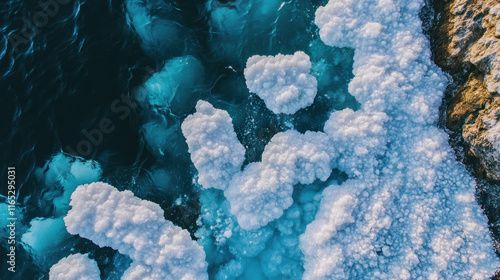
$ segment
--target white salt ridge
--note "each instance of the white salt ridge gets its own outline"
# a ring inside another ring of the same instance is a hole
[[[186,140],[192,160],[198,171],[198,183],[207,188],[213,188],[225,190],[234,174],[240,171],[245,158],[245,149],[238,140],[232,124],[232,119],[226,111],[215,109],[210,103],[200,100],[196,106],[196,113],[187,117],[182,124],[181,128]]]
[[[280,217],[285,209],[292,205],[293,186],[299,183],[304,184],[311,184],[317,179],[324,181],[328,178],[335,164],[337,153],[326,134],[321,132],[307,132],[303,134],[296,131],[288,131],[276,134],[264,150],[261,162],[251,163],[242,171],[240,171],[244,158],[244,148],[239,142],[234,131],[229,114],[225,111],[216,109],[206,101],[199,101],[196,113],[186,118],[182,125],[182,130],[189,148],[192,160],[199,173],[198,182],[205,188],[214,188],[225,190],[224,194],[231,204],[231,213],[236,216],[241,227],[248,230],[259,228]]]
[[[292,205],[293,186],[299,183],[304,184],[311,184],[317,179],[324,181],[328,179],[334,166],[337,154],[325,133],[317,132],[308,132],[304,134],[292,130],[276,134],[264,150],[261,162],[251,163],[241,172],[234,176],[224,194],[231,206],[231,213],[236,216],[239,224],[244,229],[250,230],[257,229],[282,216],[284,211]]]
[[[187,231],[180,228],[164,218],[164,212],[157,204],[137,198],[129,191],[121,192],[106,183],[98,182],[90,184],[79,186],[72,195],[70,204],[72,208],[64,219],[68,232],[79,235],[90,240],[101,247],[107,246],[117,250],[122,254],[129,256],[132,260],[132,264],[124,273],[122,279],[208,279],[204,250],[192,239]]]
[[[338,168],[345,171],[353,178],[339,186],[333,185],[326,189],[315,221],[308,225],[306,232],[301,237],[300,246],[305,256],[305,279],[486,279],[493,275],[500,263],[494,252],[486,218],[475,199],[475,183],[462,165],[458,163],[447,141],[447,135],[436,127],[439,108],[446,82],[441,72],[431,61],[429,44],[423,34],[418,14],[424,1],[361,1],[335,0],[318,9],[315,22],[320,28],[321,39],[328,45],[355,48],[354,65],[354,78],[349,85],[349,90],[361,104],[361,110],[356,112],[345,111],[333,113],[325,128],[342,154]],[[354,123],[358,127],[349,129]]]
[[[299,110],[308,106],[312,105],[317,92],[317,87],[318,83],[315,77],[310,74],[312,65],[308,55],[301,51],[299,51],[292,55],[262,56],[256,55],[249,58],[244,71],[247,86],[250,91],[256,93],[259,97],[263,99],[267,107],[276,114],[282,113],[289,114],[293,114]]]
[[[93,260],[89,258],[87,254],[84,255],[80,254],[74,254],[62,259],[56,264],[52,266],[49,272],[49,280],[96,280],[100,279],[100,272],[97,263]]]

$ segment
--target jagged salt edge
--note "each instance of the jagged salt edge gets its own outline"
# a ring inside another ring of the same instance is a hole
[[[155,203],[137,198],[129,191],[119,191],[109,184],[97,182],[77,187],[71,197],[71,209],[64,219],[68,232],[91,240],[96,244],[102,247],[110,247],[131,258],[132,262],[130,267],[124,273],[121,279],[176,279],[208,279],[207,269],[208,265],[205,259],[205,253],[202,247],[192,240],[187,230],[182,229],[164,218],[163,210]]]

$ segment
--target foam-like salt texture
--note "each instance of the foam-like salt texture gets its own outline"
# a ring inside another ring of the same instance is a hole
[[[79,186],[72,195],[70,204],[72,208],[64,219],[68,232],[91,240],[96,244],[102,247],[106,246],[116,249],[122,254],[129,256],[132,260],[131,266],[124,272],[123,279],[208,279],[204,250],[192,239],[187,231],[180,228],[164,218],[164,213],[158,204],[136,198],[130,190],[121,192],[106,183],[98,182]]]
[[[240,171],[244,158],[244,148],[239,142],[234,131],[229,114],[225,111],[216,109],[206,101],[199,101],[196,113],[186,118],[182,125],[183,134],[186,138],[193,163],[198,170],[199,176],[198,182],[205,188],[214,188],[225,190],[224,194],[231,204],[231,213],[236,216],[241,227],[250,230],[259,228],[280,217],[285,209],[292,205],[293,186],[299,183],[304,184],[310,184],[317,179],[324,181],[328,178],[335,165],[338,154],[331,144],[327,135],[321,132],[307,132],[303,134],[296,131],[287,131],[274,136],[263,152],[261,162],[251,163]]]
[[[236,216],[241,227],[248,230],[257,229],[280,217],[285,209],[291,206],[293,202],[292,198],[293,186],[299,183],[304,184],[311,184],[317,179],[324,181],[329,177],[334,166],[337,155],[326,134],[319,132],[308,132],[304,134],[291,130],[274,136],[264,150],[261,162],[251,163],[241,172],[234,176],[224,194],[231,204],[231,213]]]
[[[318,214],[301,238],[300,246],[305,256],[304,279],[484,279],[491,277],[500,264],[494,250],[486,219],[474,197],[475,183],[462,165],[458,163],[447,141],[447,135],[436,127],[440,104],[447,81],[441,72],[431,61],[430,46],[423,34],[418,14],[424,2],[419,0],[409,1],[359,1],[337,0],[319,8],[316,14],[316,23],[320,28],[321,39],[328,45],[355,48],[354,65],[354,78],[349,85],[349,91],[361,104],[361,110],[354,112],[347,110],[333,113],[324,129],[341,151],[340,169],[346,171],[352,178],[340,186],[333,185],[325,189]]]
[[[234,174],[240,171],[245,158],[245,150],[239,141],[233,127],[231,118],[227,112],[213,107],[210,103],[200,100],[196,106],[196,113],[187,117],[182,124],[182,131],[188,145],[189,151],[193,162],[198,171],[198,182],[205,188],[213,188],[225,190]]]
[[[256,93],[259,97],[263,99],[268,108],[277,114],[281,113],[292,114],[312,104],[316,95],[318,82],[315,77],[310,74],[312,64],[311,63],[308,55],[301,51],[299,51],[292,55],[262,56],[256,55],[249,58],[244,71],[247,86],[250,91]]]
[[[49,274],[49,280],[96,280],[100,279],[100,272],[96,262],[89,258],[87,254],[84,255],[80,254],[74,254],[62,259],[56,264],[51,267]]]

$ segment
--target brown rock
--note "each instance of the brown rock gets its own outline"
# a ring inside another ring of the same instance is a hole
[[[482,166],[488,177],[493,180],[500,181],[500,124],[499,120],[500,114],[500,97],[496,96],[486,106],[483,110],[478,111],[478,115],[471,114],[467,119],[463,128],[463,136],[465,141],[470,145],[470,149],[473,154],[480,159]]]
[[[477,74],[471,73],[466,83],[459,87],[457,91],[454,94],[453,98],[447,108],[447,117],[446,124],[448,128],[454,131],[460,131],[466,120],[474,121],[479,111],[484,109],[486,105],[491,102],[492,96],[486,89],[483,82],[483,76],[477,77]]]
[[[496,123],[500,101],[498,95],[500,91],[500,3],[496,0],[451,0],[445,2],[442,7],[439,23],[433,33],[435,61],[439,66],[453,75],[456,81],[462,81],[461,85],[457,86],[452,94],[452,98],[447,109],[446,126],[451,130],[462,134],[463,139],[470,149],[470,153],[475,157],[479,163],[476,167],[480,169],[477,174],[485,174],[486,179],[495,181],[500,180],[500,144],[496,146],[497,132],[500,140],[500,124],[497,131]]]

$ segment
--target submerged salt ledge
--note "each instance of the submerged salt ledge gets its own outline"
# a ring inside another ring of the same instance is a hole
[[[148,105],[160,110],[165,110],[169,109],[173,114],[181,115],[192,108],[197,98],[197,93],[200,82],[203,78],[205,70],[201,62],[195,57],[188,55],[189,56],[176,57],[167,61],[161,71],[153,74],[137,91],[137,98],[144,105]]]
[[[31,220],[29,230],[21,236],[21,241],[32,249],[37,254],[43,256],[59,246],[66,240],[71,237],[66,230],[63,219],[69,209],[70,196],[79,185],[98,181],[102,172],[100,166],[95,162],[90,160],[86,161],[80,158],[74,157],[61,153],[52,157],[48,163],[44,167],[37,170],[37,178],[46,185],[51,187],[51,191],[47,191],[41,199],[53,204],[54,213],[52,218],[35,218]]]
[[[201,192],[200,202],[202,206],[200,219],[202,226],[197,232],[198,241],[204,248],[207,253],[207,259],[213,267],[209,270],[211,279],[301,279],[303,272],[303,256],[298,246],[299,236],[305,230],[305,226],[313,220],[316,213],[324,184],[317,182],[310,185],[297,187],[294,191],[294,199],[293,203],[278,220],[272,222],[256,230],[246,230],[240,227],[231,212],[230,205],[221,192],[213,189],[208,189]]]
[[[72,208],[64,219],[68,232],[79,235],[90,240],[101,247],[108,246],[131,258],[133,263],[124,273],[122,279],[209,279],[206,273],[207,267],[204,250],[192,239],[187,231],[180,228],[164,218],[162,209],[157,204],[137,198],[129,191],[120,192],[110,185],[101,182],[79,186],[72,195],[70,204]]]

